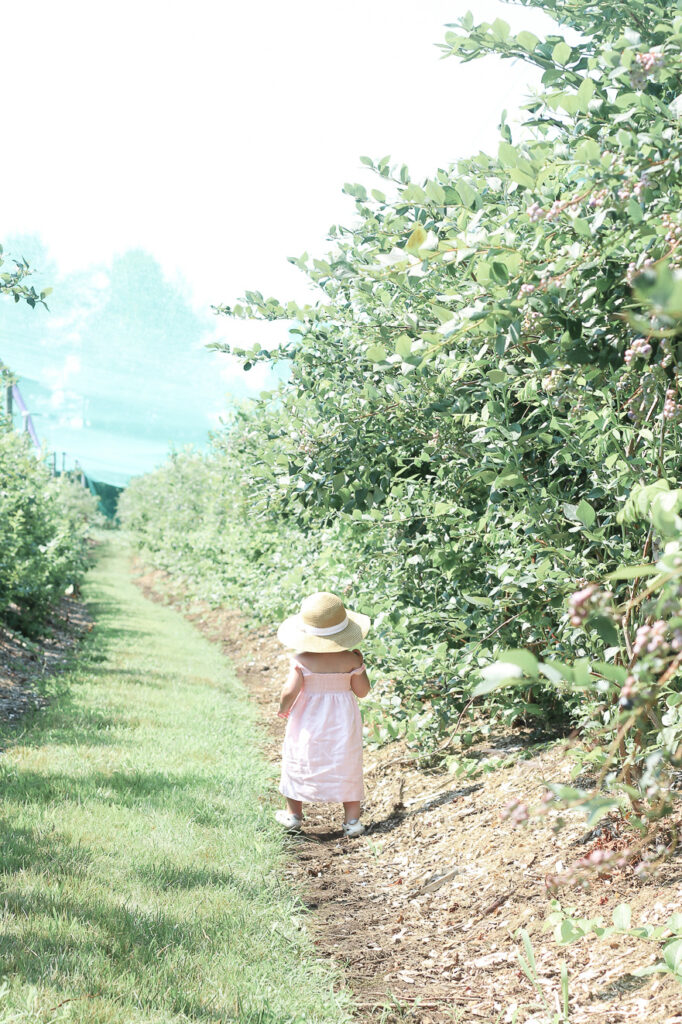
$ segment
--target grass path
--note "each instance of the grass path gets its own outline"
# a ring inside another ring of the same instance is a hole
[[[347,998],[333,994],[330,969],[318,961],[300,922],[294,895],[279,881],[283,842],[270,823],[270,771],[255,746],[254,715],[224,656],[175,611],[147,601],[130,580],[127,557],[117,538],[108,539],[85,590],[97,624],[72,670],[52,681],[51,704],[18,734],[7,728],[0,737],[0,797],[2,837],[0,896],[0,1022],[60,1022],[172,1024],[183,1021],[279,1024],[347,1021]]]

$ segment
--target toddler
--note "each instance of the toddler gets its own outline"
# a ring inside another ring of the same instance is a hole
[[[359,819],[364,790],[362,772],[362,725],[357,699],[367,695],[370,689],[362,656],[357,646],[369,630],[370,620],[367,616],[346,610],[341,599],[331,593],[319,592],[303,600],[300,613],[285,620],[278,630],[278,639],[286,646],[294,650],[289,675],[282,691],[278,715],[288,720],[283,747],[280,791],[286,799],[287,809],[276,812],[276,820],[289,831],[301,830],[303,802],[341,802],[344,807],[344,835],[351,837],[360,836],[365,830]]]

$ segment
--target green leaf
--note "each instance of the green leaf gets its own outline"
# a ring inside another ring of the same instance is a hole
[[[450,513],[452,510],[452,502],[436,502],[434,506],[433,513],[436,516],[441,516]]]
[[[559,945],[564,945],[573,943],[584,937],[586,933],[584,927],[581,927],[581,922],[572,920],[566,917],[555,929],[555,939]]]
[[[598,143],[590,138],[586,138],[576,147],[575,158],[576,162],[581,163],[600,163],[601,159],[601,149]]]
[[[467,183],[461,180],[457,180],[454,184],[455,188],[461,199],[463,204],[468,207],[472,207],[475,205],[477,194],[475,190]]]
[[[516,43],[531,54],[535,49],[539,42],[539,38],[531,32],[523,30],[516,35]]]
[[[572,48],[565,42],[563,41],[556,44],[552,52],[552,58],[555,63],[564,66],[566,65],[572,53]]]
[[[523,674],[521,667],[512,662],[507,662],[497,661],[492,664],[481,669],[481,674],[486,681],[494,681],[499,682],[508,680],[521,678]]]
[[[409,252],[417,252],[427,240],[427,233],[423,226],[418,223],[411,232],[406,242],[405,249]]]
[[[622,567],[607,575],[606,580],[629,580],[651,575],[659,574],[661,570],[654,565],[648,564],[643,565]]]
[[[664,950],[664,960],[669,970],[678,975],[682,975],[682,939],[677,939],[668,944]]]
[[[444,205],[445,201],[445,190],[437,181],[429,180],[426,185],[425,190],[427,197],[439,205]]]
[[[627,208],[628,214],[633,223],[638,224],[642,221],[643,217],[642,209],[640,203],[633,197],[631,197],[628,203]]]
[[[516,166],[518,162],[519,156],[517,149],[513,145],[503,140],[498,144],[498,159],[503,166],[511,168]]]
[[[419,186],[414,183],[410,183],[401,193],[401,199],[407,202],[411,203],[424,204],[427,200],[426,192]]]
[[[623,932],[631,928],[631,907],[626,903],[622,903],[615,908],[613,912],[613,923],[616,929]]]
[[[535,188],[536,182],[534,178],[520,168],[516,167],[509,170],[509,177],[515,182],[531,189]]]
[[[622,666],[618,666],[599,661],[592,664],[592,670],[602,675],[607,679],[617,684],[622,685],[626,680],[628,673],[626,668]]]
[[[490,275],[494,282],[500,284],[506,284],[509,280],[509,273],[505,264],[500,261],[493,260],[490,265],[491,267],[491,273]]]
[[[365,355],[367,359],[375,363],[385,361],[387,353],[383,345],[372,345],[367,348]]]
[[[509,24],[501,18],[496,18],[491,27],[492,33],[495,39],[503,43],[509,36],[511,31]]]
[[[501,652],[499,656],[500,662],[511,664],[518,666],[528,675],[532,677],[537,677],[538,673],[538,660],[533,654],[526,650],[520,649],[508,649]]]
[[[571,668],[557,663],[548,661],[539,663],[538,668],[540,674],[545,676],[551,682],[556,684],[566,680],[570,681],[573,676]]]
[[[534,977],[537,977],[537,969],[535,957],[530,937],[525,929],[521,929],[520,933],[526,954],[528,962],[532,970]]]
[[[585,78],[581,84],[577,92],[577,98],[579,109],[585,114],[588,110],[589,102],[594,94],[595,88],[595,82],[590,78]]]
[[[589,617],[588,620],[589,625],[597,631],[601,638],[607,646],[619,647],[620,642],[619,635],[612,620],[606,616],[597,614]]]
[[[664,263],[656,268],[655,277],[651,281],[651,273],[638,278],[636,282],[635,293],[637,297],[658,308],[664,312],[676,316],[682,316],[682,274],[673,272],[668,264]]]
[[[665,479],[659,479],[652,484],[644,486],[635,486],[624,506],[617,515],[616,519],[619,524],[636,522],[648,515],[654,498],[659,494],[669,491],[669,482]]]
[[[580,108],[580,103],[576,94],[570,93],[565,93],[560,96],[557,99],[558,106],[571,115],[576,114]]]
[[[477,684],[471,692],[471,697],[475,697],[482,696],[500,689],[517,685],[523,685],[524,682],[520,670],[514,666],[509,665],[505,674],[500,666],[500,674],[492,674],[481,682]],[[512,670],[516,672],[516,675],[512,674]],[[483,673],[488,670],[482,670]],[[491,670],[494,666],[489,667]]]
[[[407,359],[411,355],[412,345],[412,339],[406,334],[404,333],[399,335],[395,343],[395,350],[403,359]]]
[[[682,936],[682,912],[674,912],[668,920],[667,922],[667,926],[671,931],[680,933]]]
[[[651,503],[651,521],[663,538],[675,538],[679,534],[677,513],[682,505],[682,489],[658,494]]]
[[[518,473],[512,472],[507,472],[502,474],[501,474],[493,481],[492,490],[513,489],[525,486],[525,481]]]
[[[462,597],[469,603],[478,607],[491,608],[493,607],[493,602],[491,598],[477,595],[470,595],[462,592]]]
[[[593,526],[596,520],[596,513],[592,507],[585,499],[581,499],[575,510],[576,517],[584,526],[589,527]]]

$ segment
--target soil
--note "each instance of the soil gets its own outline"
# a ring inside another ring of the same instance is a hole
[[[682,989],[669,973],[637,978],[633,970],[660,961],[660,944],[625,935],[598,939],[593,935],[560,947],[544,923],[556,900],[576,917],[602,917],[610,925],[613,911],[621,902],[631,905],[633,925],[662,924],[682,906],[682,857],[674,856],[653,877],[638,877],[631,866],[596,879],[588,888],[565,887],[552,895],[546,881],[595,849],[620,849],[626,843],[619,820],[607,819],[588,831],[582,816],[568,815],[565,827],[555,832],[550,815],[516,827],[499,812],[515,797],[537,805],[547,780],[569,782],[571,761],[562,742],[533,746],[521,731],[476,743],[466,754],[474,762],[475,776],[462,779],[444,769],[419,769],[414,753],[400,743],[365,751],[365,836],[353,840],[342,837],[340,807],[319,805],[305,807],[304,832],[288,839],[291,858],[288,871],[309,910],[308,927],[319,953],[340,968],[354,996],[360,1022],[468,1022],[538,1024],[561,1021],[561,964],[568,966],[569,1022],[682,1024]],[[138,584],[150,598],[175,605],[230,657],[257,707],[267,736],[266,753],[277,764],[284,725],[275,713],[289,660],[270,630],[248,628],[242,615],[186,599],[182,586],[159,571],[149,571],[137,564]],[[537,983],[530,982],[518,957],[525,954],[519,928],[528,933],[535,958]]]
[[[75,596],[65,597],[53,610],[44,627],[43,636],[37,640],[30,640],[0,623],[0,722],[17,722],[26,714],[46,706],[48,701],[41,688],[41,680],[54,674],[65,665],[78,642],[92,627],[92,621],[84,605]]]

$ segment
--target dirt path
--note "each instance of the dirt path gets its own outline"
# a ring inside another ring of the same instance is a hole
[[[528,749],[520,736],[512,734],[473,747],[471,757],[479,762],[473,779],[459,779],[441,771],[418,771],[410,752],[399,744],[365,754],[365,773],[368,793],[363,820],[370,826],[365,837],[355,841],[342,838],[339,809],[315,805],[306,810],[305,834],[291,839],[290,876],[297,882],[312,913],[308,921],[321,955],[331,957],[342,966],[356,995],[361,1021],[409,1021],[431,1024],[458,1021],[550,1023],[559,1004],[561,960],[568,965],[570,1022],[682,1024],[682,991],[669,974],[638,979],[630,972],[657,959],[656,946],[622,934],[598,942],[592,937],[568,946],[558,946],[543,922],[554,907],[544,879],[598,847],[619,844],[619,824],[610,821],[589,832],[577,817],[556,835],[549,821],[520,828],[500,819],[500,809],[514,797],[536,802],[546,779],[568,782],[570,765],[560,744]],[[268,755],[277,763],[284,725],[274,716],[287,658],[269,631],[247,631],[239,615],[185,600],[182,589],[161,573],[141,571],[137,582],[150,597],[175,604],[229,655],[258,706],[268,737]],[[665,922],[672,912],[682,909],[682,864],[678,856],[655,878],[642,881],[624,870],[598,881],[588,890],[561,890],[561,906],[585,917],[603,916],[609,924],[614,908],[625,901],[632,907],[633,924]],[[520,967],[518,928],[525,928],[533,944],[542,999]]]

